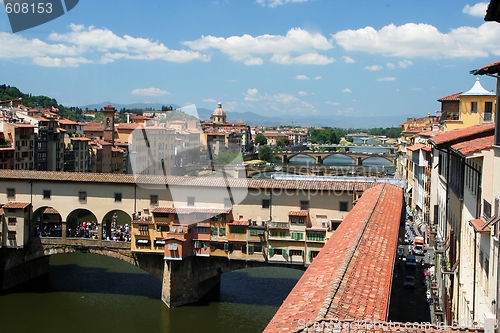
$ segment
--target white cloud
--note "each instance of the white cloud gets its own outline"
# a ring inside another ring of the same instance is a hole
[[[352,92],[351,89],[347,88],[346,88],[342,90],[342,92],[347,93],[351,93]]]
[[[77,67],[81,64],[87,64],[93,62],[82,57],[66,57],[62,58],[45,56],[46,57],[37,57],[33,58],[33,63],[41,66],[48,67]]]
[[[306,96],[310,94],[308,93],[303,91],[299,91],[298,94],[298,95],[302,96]]]
[[[462,13],[470,15],[475,17],[479,17],[483,18],[485,16],[488,5],[488,3],[484,2],[480,2],[476,4],[472,6],[471,6],[467,4],[462,10]]]
[[[376,31],[372,26],[356,30],[346,30],[338,32],[332,35],[332,40],[346,50],[351,51],[359,51],[386,56],[440,58],[469,58],[486,57],[490,55],[500,55],[500,46],[497,41],[500,34],[500,25],[495,22],[487,22],[478,27],[462,27],[451,30],[447,33],[441,33],[434,25],[409,23],[399,26],[391,24]]]
[[[343,110],[339,110],[335,113],[338,115],[344,115],[344,116],[356,114],[355,113],[353,108],[348,108]]]
[[[292,64],[301,64],[322,65],[326,65],[336,61],[332,58],[331,58],[315,53],[307,54],[295,57],[291,57],[288,55],[284,55],[276,54],[271,57],[270,61],[279,64],[287,65]]]
[[[309,80],[310,78],[308,76],[304,75],[297,75],[296,78],[298,80]]]
[[[193,41],[186,41],[181,44],[188,46],[191,50],[202,51],[207,51],[213,49],[218,50],[224,54],[229,56],[231,60],[245,63],[248,59],[252,59],[257,55],[272,55],[271,60],[277,63],[286,64],[296,63],[313,64],[321,64],[330,63],[335,60],[318,54],[315,51],[324,51],[333,48],[332,44],[322,35],[318,33],[310,33],[299,28],[294,28],[289,30],[285,36],[265,34],[255,37],[247,34],[240,36],[220,37],[210,36],[205,36]],[[251,60],[249,64],[254,64]]]
[[[164,95],[169,94],[168,92],[160,89],[158,88],[153,87],[149,88],[143,88],[135,89],[130,93],[134,95],[149,96],[160,96]]]
[[[264,7],[276,8],[277,7],[281,5],[289,4],[290,3],[295,3],[306,2],[309,0],[256,0],[256,3]]]
[[[326,104],[336,106],[340,105],[340,103],[338,102],[326,101]]]
[[[376,81],[383,82],[393,81],[397,79],[393,77],[383,77],[381,78],[377,78]]]
[[[343,56],[342,59],[345,63],[356,63],[356,61],[350,57],[348,56]]]
[[[314,80],[321,80],[321,76],[317,76],[312,79]]]
[[[71,24],[69,33],[50,33],[46,42],[36,38],[28,39],[16,34],[0,32],[0,58],[32,58],[34,63],[42,66],[63,67],[71,66],[75,67],[81,64],[98,63],[104,64],[121,59],[148,60],[162,60],[172,62],[185,62],[194,60],[209,61],[210,57],[198,52],[187,50],[172,50],[161,43],[143,38],[137,38],[126,35],[121,38],[108,29],[98,29],[91,26],[87,28],[82,25]]]
[[[396,67],[396,66],[400,68],[406,68],[413,65],[413,62],[412,62],[408,60],[402,60],[404,61],[400,61],[396,64],[392,63],[387,63],[386,66],[390,69],[395,69]]]
[[[217,102],[216,100],[211,98],[209,98],[201,100],[206,103],[217,103]]]
[[[383,67],[379,65],[374,65],[370,66],[365,66],[364,69],[372,71],[378,71],[383,69]]]
[[[275,112],[287,114],[299,114],[306,115],[319,113],[315,106],[298,98],[291,94],[283,93],[279,93],[271,95],[259,93],[257,89],[248,89],[244,99],[249,102],[253,102],[252,107],[258,108],[262,112]],[[299,92],[301,96],[304,92]]]
[[[247,65],[261,65],[263,64],[263,60],[259,57],[252,57],[244,60],[244,64]]]

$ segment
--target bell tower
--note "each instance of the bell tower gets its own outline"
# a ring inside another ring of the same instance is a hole
[[[114,147],[114,117],[116,110],[114,106],[110,105],[106,105],[103,109],[104,121],[104,127],[103,140],[109,142],[111,142]]]

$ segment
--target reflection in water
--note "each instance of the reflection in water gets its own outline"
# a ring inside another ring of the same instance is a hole
[[[0,310],[2,321],[2,331],[9,332],[107,332],[259,332],[263,330],[302,274],[301,270],[267,267],[246,269],[224,274],[221,279],[221,292],[218,300],[202,300],[196,304],[170,309],[160,300],[161,286],[160,281],[136,267],[117,259],[92,254],[72,253],[56,255],[50,258],[50,270],[47,276],[0,295]]]

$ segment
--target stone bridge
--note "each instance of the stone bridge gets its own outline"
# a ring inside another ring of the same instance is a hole
[[[377,157],[386,159],[393,165],[395,165],[397,157],[393,152],[389,153],[378,154],[368,153],[356,153],[348,151],[344,151],[340,152],[337,151],[333,152],[321,152],[304,151],[300,152],[291,152],[273,153],[273,156],[277,157],[281,159],[282,163],[288,163],[293,157],[300,156],[306,156],[311,158],[315,160],[317,164],[322,164],[325,159],[331,156],[340,155],[346,156],[350,158],[359,166],[363,165],[363,162],[368,159]]]
[[[193,256],[178,260],[164,260],[163,254],[151,253],[132,252],[130,242],[100,240],[84,238],[46,237],[34,237],[26,248],[18,249],[0,248],[0,290],[5,290],[33,279],[49,272],[49,256],[65,253],[79,252],[97,254],[119,259],[136,266],[144,270],[162,281],[161,299],[168,307],[175,307],[195,302],[210,292],[218,293],[220,285],[220,275],[230,271],[251,267],[260,267],[265,266],[284,267],[305,270],[306,266],[273,262],[230,259],[223,257],[199,257]]]

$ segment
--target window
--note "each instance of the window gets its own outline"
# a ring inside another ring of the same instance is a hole
[[[299,224],[305,224],[305,218],[303,217],[299,217]]]
[[[492,120],[492,116],[493,104],[492,102],[485,102],[484,120],[485,121],[490,121]]]
[[[340,226],[341,222],[332,222],[332,231],[336,230],[339,226]]]
[[[291,232],[291,238],[295,240],[302,240],[303,238],[303,233],[301,232]]]
[[[17,218],[14,216],[10,217],[8,217],[8,225],[16,225],[17,221]]]
[[[264,230],[260,229],[250,229],[250,236],[260,236],[264,235]]]
[[[245,228],[243,227],[231,227],[230,230],[231,233],[236,234],[245,234],[246,232],[245,233]]]
[[[277,255],[283,255],[283,249],[274,249],[274,254]]]
[[[208,227],[195,227],[195,233],[203,234],[207,234],[209,233],[208,231]]]
[[[158,225],[156,230],[159,232],[168,232],[169,230],[169,226],[161,225],[159,227]]]
[[[226,221],[226,214],[220,214],[219,219],[219,221],[224,222]]]
[[[310,251],[309,254],[310,260],[312,261],[319,253],[319,251]]]
[[[488,221],[491,217],[491,205],[487,200],[483,199],[483,215],[486,221]]]
[[[11,199],[15,199],[15,189],[13,188],[7,188],[7,198]]]
[[[307,240],[318,241],[324,241],[325,234],[321,233],[308,233],[307,236]]]
[[[190,206],[194,206],[195,204],[195,197],[189,196],[191,197],[187,197],[187,205]]]
[[[147,232],[148,230],[148,225],[139,225],[138,228],[139,231],[143,232]]]
[[[303,251],[301,250],[291,250],[289,251],[290,255],[291,256],[302,256]]]
[[[173,251],[179,250],[178,249],[178,244],[176,243],[169,243],[168,246],[168,250]]]
[[[158,199],[158,195],[150,195],[150,205],[158,205],[159,201]]]
[[[295,217],[290,217],[290,223],[295,224],[297,223],[297,218]]]
[[[226,228],[219,228],[219,236],[226,236]]]
[[[309,210],[309,201],[307,200],[301,200],[300,203],[300,210]]]
[[[232,207],[232,203],[230,198],[224,198],[224,208],[227,209],[231,209]]]
[[[86,203],[87,201],[87,192],[83,191],[80,191],[79,194],[79,199],[80,203]]]
[[[284,231],[280,231],[279,234],[280,239],[281,238],[285,238],[286,236],[286,232]]]
[[[43,190],[43,199],[50,199],[51,197],[51,190]]]
[[[477,113],[478,111],[478,106],[477,102],[471,102],[471,113]]]
[[[268,209],[270,206],[270,199],[262,199],[262,208],[264,209]]]
[[[348,211],[348,202],[341,201],[340,203],[339,201],[339,211]]]
[[[8,231],[8,234],[7,239],[10,240],[15,240],[16,238],[16,231]]]
[[[115,193],[114,196],[114,201],[117,202],[122,202],[122,193]]]
[[[211,235],[213,236],[217,236],[218,232],[217,227],[211,227]]]

